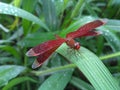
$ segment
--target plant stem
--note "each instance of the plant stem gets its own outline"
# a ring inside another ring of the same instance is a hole
[[[68,64],[70,65],[61,66],[53,68],[48,69],[43,71],[32,71],[31,73],[35,74],[36,76],[49,74],[52,73],[64,70],[72,68],[75,68],[77,66],[74,64]],[[115,53],[103,56],[99,57],[102,61],[103,60],[115,57],[120,56],[120,52],[116,52],[118,53]]]
[[[116,52],[116,53],[111,54],[99,57],[102,61],[103,60],[115,57],[120,56],[120,52]]]
[[[42,71],[34,71],[30,72],[38,76],[41,75],[43,75],[53,73],[59,71],[68,69],[73,68],[77,67],[76,66],[75,64],[68,64],[70,65],[61,66],[54,68],[49,69]]]

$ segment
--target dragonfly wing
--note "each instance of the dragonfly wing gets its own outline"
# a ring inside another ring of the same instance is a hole
[[[51,55],[59,46],[57,46],[53,48],[44,53],[40,54],[34,62],[32,66],[33,70],[34,69],[42,65]]]
[[[68,33],[66,36],[68,38],[75,38],[83,36],[87,33],[96,28],[106,23],[106,20],[95,20],[95,21],[88,23],[84,25],[77,30],[73,32]]]
[[[102,32],[100,31],[95,31],[95,29],[91,30],[93,31],[90,31],[82,36],[82,37],[87,36],[96,36],[102,34]]]
[[[51,40],[38,45],[38,46],[32,48],[25,54],[28,56],[38,56],[54,48],[55,47],[59,47],[64,41],[65,43],[65,39],[61,38],[59,38],[55,40]]]

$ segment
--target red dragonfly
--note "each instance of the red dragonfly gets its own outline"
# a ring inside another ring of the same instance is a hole
[[[66,36],[66,38],[62,38],[56,35],[56,39],[54,40],[50,40],[41,44],[40,44],[37,46],[30,49],[26,54],[28,56],[37,56],[37,58],[34,62],[32,66],[33,70],[34,69],[42,65],[44,61],[46,61],[51,55],[61,44],[65,42],[69,47],[74,49],[77,50],[80,48],[80,44],[73,39],[76,38],[87,36],[95,36],[101,34],[101,32],[97,31],[95,31],[95,27],[96,28],[100,26],[105,24],[106,22],[106,20],[96,20],[91,22],[90,22],[84,25],[77,30],[73,32],[68,33]]]

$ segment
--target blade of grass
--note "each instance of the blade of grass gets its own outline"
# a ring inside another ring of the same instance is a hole
[[[0,66],[0,87],[7,84],[9,80],[15,77],[21,73],[21,72],[25,70],[25,67],[13,65],[2,65],[4,66]]]
[[[19,8],[15,7],[11,5],[0,2],[0,14],[4,14],[16,16],[29,20],[35,23],[36,23],[41,26],[45,29],[49,31],[49,29],[39,18],[28,12]]]
[[[14,56],[18,59],[20,59],[20,57],[19,53],[14,47],[5,45],[0,45],[0,49],[4,50],[8,52]]]
[[[70,82],[72,84],[77,87],[81,90],[94,90],[94,88],[89,84],[82,80],[78,78],[73,76]]]
[[[70,54],[70,53],[68,54],[67,50],[68,46],[65,44],[64,44],[56,51],[59,53],[69,60],[77,66],[87,78],[91,83],[96,90],[119,90],[120,87],[118,86],[118,82],[114,79],[108,70],[102,62],[98,57],[88,50],[82,47],[81,47],[79,51],[74,51],[74,53]]]
[[[32,13],[35,8],[35,7],[37,0],[26,0],[22,1],[23,5],[22,8],[27,11],[31,13]],[[31,26],[31,22],[27,20],[23,19],[22,22],[23,28],[24,30],[24,34],[27,35],[27,34],[30,30]]]
[[[85,4],[87,5],[85,5],[86,9],[92,16],[97,17],[98,17],[97,13],[93,10],[92,6],[88,3],[91,3],[86,1],[86,3]]]
[[[72,68],[75,68],[77,66],[74,64],[68,64],[70,65],[61,66],[53,68],[48,69],[46,70],[38,71],[34,71],[30,72],[38,76],[43,75],[51,74],[55,72],[62,71]]]
[[[46,70],[38,71],[31,71],[31,73],[35,74],[37,76],[50,74],[61,71],[72,68],[76,68],[77,66],[74,64],[68,64],[70,65],[58,66],[60,67],[51,68]],[[115,53],[103,56],[99,57],[99,59],[103,60],[116,57],[120,56],[120,52],[116,52],[118,53]]]
[[[84,4],[84,0],[79,0],[76,5],[71,15],[71,18],[74,18],[79,12],[81,8]]]
[[[46,23],[50,29],[50,30],[55,31],[57,29],[58,25],[58,21],[56,13],[55,2],[54,0],[42,0],[43,4],[43,11],[45,18]]]
[[[101,60],[103,60],[116,57],[120,56],[120,52],[117,52],[115,53],[103,56],[100,57]]]
[[[120,51],[120,40],[116,34],[114,32],[110,31],[111,30],[106,27],[100,27],[100,28],[103,33],[103,35],[112,49],[113,49],[114,52],[119,51]]]
[[[25,77],[19,77],[12,80],[4,87],[3,86],[2,90],[8,90],[16,85],[26,81],[30,81],[36,83],[37,81],[31,78],[26,76],[27,77],[23,76]]]
[[[39,90],[64,90],[64,89],[69,81],[70,81],[72,75],[73,69],[69,69],[71,70],[67,70],[62,72],[56,73],[49,77],[38,89]]]

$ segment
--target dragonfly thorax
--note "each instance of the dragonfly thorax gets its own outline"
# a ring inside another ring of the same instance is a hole
[[[66,40],[66,44],[71,48],[78,50],[80,48],[80,44],[77,42],[75,42],[75,40],[71,38],[67,38]]]

